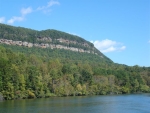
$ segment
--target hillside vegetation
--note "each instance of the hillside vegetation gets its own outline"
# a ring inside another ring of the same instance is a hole
[[[48,30],[38,31],[25,28],[9,26],[4,24],[0,24],[0,43],[3,43],[11,45],[16,45],[30,47],[50,48],[52,49],[56,48],[59,49],[63,49],[70,50],[78,52],[83,52],[95,54],[102,55],[102,57],[104,57],[103,54],[96,49],[93,44],[87,41],[80,37],[63,32],[55,30]]]
[[[94,95],[119,94],[133,93],[144,92],[150,92],[150,67],[140,67],[136,65],[131,67],[132,66],[123,65],[114,63],[108,58],[100,52],[89,42],[79,37],[62,32],[54,30],[37,31],[20,27],[16,27],[0,24],[0,37],[1,41],[0,46],[0,96],[7,100],[12,99],[40,98],[46,97],[57,96],[71,96]],[[62,45],[64,46],[78,48],[78,52],[67,49],[61,48],[56,48],[36,46],[23,46],[23,42],[26,42],[34,44],[49,44]],[[22,45],[13,44],[20,40]],[[9,43],[3,43],[4,41],[9,40]],[[79,49],[83,49],[83,52],[79,51]],[[91,51],[89,52],[85,52],[86,51]]]

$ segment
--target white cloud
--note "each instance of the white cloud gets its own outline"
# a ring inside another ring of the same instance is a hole
[[[44,11],[42,12],[47,13],[51,11],[50,7],[52,7],[54,5],[59,5],[60,3],[58,1],[54,0],[50,0],[47,4],[46,6],[39,7],[35,10],[32,9],[32,7],[22,8],[20,12],[21,12],[21,16],[14,16],[6,22],[9,24],[12,24],[17,21],[19,22],[25,20],[26,15],[34,12],[35,11]],[[5,18],[1,17],[0,19],[0,23],[4,22],[5,20]]]
[[[5,17],[0,17],[0,23],[4,23],[5,21]]]
[[[80,35],[75,33],[67,32],[67,33],[75,36],[82,37]]]
[[[32,11],[33,11],[31,7],[27,7],[29,8],[22,8],[21,11],[22,16],[24,16],[30,13],[32,13]]]
[[[39,6],[37,9],[37,11],[41,10],[45,13],[47,13],[51,11],[50,8],[51,7],[55,5],[59,5],[60,3],[58,1],[54,0],[50,0],[47,4],[48,5],[43,6]]]
[[[119,49],[121,50],[125,50],[126,48],[126,46],[123,46]]]
[[[17,17],[15,16],[13,17],[9,20],[7,22],[8,24],[12,24],[16,21],[23,21],[24,19],[24,17]]]
[[[48,7],[50,7],[54,5],[59,5],[60,3],[59,2],[54,0],[50,0],[48,3]]]
[[[91,41],[97,49],[104,53],[117,51],[121,51],[126,49],[126,45],[125,47],[122,43],[114,41],[107,39],[100,41],[96,40],[98,41]]]
[[[30,13],[32,13],[32,11],[33,11],[31,7],[27,7],[29,8],[22,8],[21,11],[21,16],[14,16],[6,22],[9,24],[12,24],[17,21],[19,22],[24,20],[26,15]]]

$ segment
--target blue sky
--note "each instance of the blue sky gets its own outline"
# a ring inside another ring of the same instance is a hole
[[[72,34],[77,35],[85,39],[94,43],[95,47],[97,48],[116,63],[125,64],[131,66],[137,65],[142,66],[150,66],[150,0],[0,0],[0,23],[9,24],[9,25],[18,26],[39,30],[54,29],[66,32]]]

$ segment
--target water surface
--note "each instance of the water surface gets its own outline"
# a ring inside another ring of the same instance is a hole
[[[136,94],[132,95],[128,95],[102,96],[93,96],[73,97],[54,97],[41,99],[37,99],[19,100],[15,100],[0,102],[0,113],[150,113],[150,94]]]

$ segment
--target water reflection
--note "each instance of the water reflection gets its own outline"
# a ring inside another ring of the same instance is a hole
[[[0,113],[121,113],[150,113],[149,107],[150,105],[150,94],[142,94],[138,95],[128,95],[108,96],[97,96],[77,97],[55,97],[44,99],[36,99],[24,100],[20,100],[8,101],[0,102]]]

